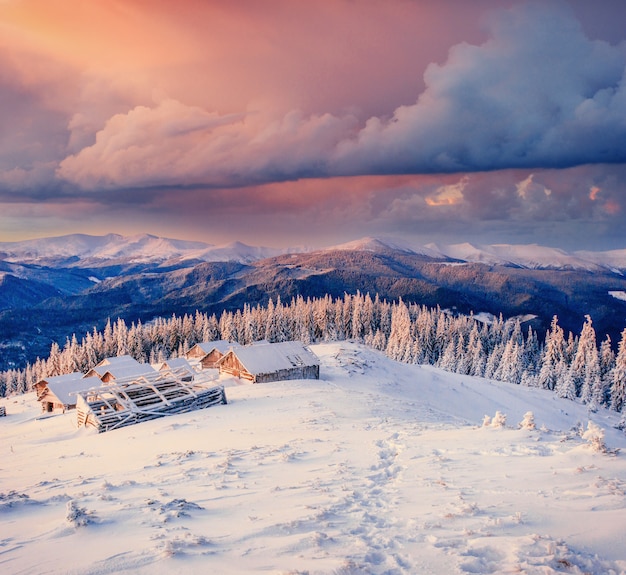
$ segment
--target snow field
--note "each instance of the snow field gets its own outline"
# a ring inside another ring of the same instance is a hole
[[[0,419],[0,569],[4,573],[68,573],[72,574],[147,573],[396,574],[531,573],[626,573],[623,533],[626,529],[626,461],[624,453],[595,453],[580,434],[590,417],[584,406],[556,398],[553,393],[446,373],[434,368],[400,364],[357,344],[342,342],[311,346],[321,360],[321,379],[251,385],[223,379],[230,404],[151,421],[99,435],[85,429],[75,430],[75,413],[41,419],[33,394],[2,400],[10,416]],[[614,428],[619,416],[602,410],[590,416],[605,432],[609,448],[625,448],[626,436]],[[482,427],[484,414],[493,417],[498,410],[507,417],[505,428]],[[537,429],[517,429],[528,410],[533,412]]]

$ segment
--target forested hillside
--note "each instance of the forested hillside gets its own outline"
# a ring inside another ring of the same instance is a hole
[[[402,299],[392,302],[359,293],[341,298],[293,298],[289,304],[271,300],[267,306],[245,306],[235,312],[224,312],[219,316],[200,313],[128,325],[121,319],[108,323],[102,332],[89,332],[79,341],[74,335],[62,349],[54,343],[46,360],[40,359],[23,370],[10,370],[0,375],[1,395],[27,392],[36,381],[44,377],[79,371],[84,372],[104,357],[129,354],[139,361],[152,363],[183,354],[197,342],[221,339],[247,344],[262,339],[272,342],[296,339],[306,343],[352,339],[383,351],[392,359],[404,362],[434,365],[448,371],[552,390],[561,398],[579,399],[593,410],[603,406],[621,412],[626,401],[626,328],[622,333],[617,354],[612,349],[610,338],[606,337],[598,347],[592,319],[588,315],[579,335],[564,332],[555,315],[544,340],[540,341],[531,326],[524,332],[519,319],[504,321],[501,317],[488,321],[480,321],[472,316],[406,303]]]
[[[28,281],[7,281],[5,287],[0,286],[0,303],[7,301],[6,309],[0,311],[0,369],[20,367],[46,355],[53,341],[62,346],[68,334],[104,329],[107,320],[121,318],[128,324],[152,321],[155,317],[201,313],[220,316],[223,311],[235,312],[245,306],[266,306],[270,298],[289,301],[293,298],[342,298],[344,294],[371,293],[391,301],[401,298],[408,303],[454,310],[460,314],[486,313],[507,318],[523,315],[532,316],[532,327],[543,338],[555,314],[566,331],[579,332],[586,314],[590,315],[601,340],[607,334],[617,342],[626,322],[626,302],[610,294],[626,294],[626,276],[602,268],[592,272],[582,269],[527,269],[518,266],[454,261],[444,256],[434,257],[381,245],[375,250],[339,249],[283,255],[248,263],[236,262],[184,262],[138,263],[134,260],[113,265],[109,260],[104,267],[71,268],[64,271],[29,268]],[[53,282],[46,292],[35,277]]]

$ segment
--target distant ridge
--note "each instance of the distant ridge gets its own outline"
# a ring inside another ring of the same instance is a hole
[[[11,263],[75,267],[91,267],[113,263],[152,263],[176,265],[186,262],[234,262],[248,264],[264,259],[286,254],[307,253],[312,250],[303,248],[274,248],[248,245],[237,241],[222,245],[160,237],[148,234],[139,234],[131,236],[112,234],[101,236],[82,234],[72,234],[63,236],[12,242],[0,242],[0,261]],[[562,249],[542,246],[535,244],[520,245],[500,244],[486,245],[469,243],[445,244],[434,243],[418,246],[410,245],[402,240],[367,236],[360,239],[324,248],[319,251],[365,251],[374,253],[395,252],[421,255],[440,260],[510,266],[528,269],[579,270],[594,272],[602,270],[621,274],[626,272],[626,249],[603,251],[582,251],[568,252]]]
[[[220,246],[216,246],[209,243],[165,238],[147,234],[124,236],[117,234],[110,234],[103,236],[94,236],[83,234],[73,234],[64,236],[14,242],[0,242],[0,260],[16,263],[44,264],[52,260],[75,260],[88,262],[92,265],[98,261],[107,262],[124,260],[129,262],[138,263],[196,260],[209,262],[228,261],[247,263],[282,254],[287,251],[273,248],[250,246],[240,242],[235,242]]]
[[[578,270],[591,271],[610,271],[620,273],[626,272],[626,249],[594,252],[588,251],[567,252],[561,249],[542,246],[536,244],[520,245],[499,244],[485,245],[468,243],[448,244],[430,243],[422,246],[412,247],[400,242],[372,237],[365,238],[326,248],[326,251],[339,250],[356,250],[378,252],[393,250],[408,253],[419,254],[439,259],[450,259],[462,262],[512,266],[528,269]]]

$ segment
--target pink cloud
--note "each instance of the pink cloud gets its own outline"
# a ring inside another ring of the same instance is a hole
[[[574,17],[560,4],[522,4],[492,16],[490,38],[481,45],[455,44],[444,64],[430,64],[424,76],[426,88],[414,104],[397,107],[390,119],[374,116],[361,126],[357,115],[247,108],[239,114],[221,114],[168,97],[111,117],[96,136],[96,142],[61,161],[57,175],[87,189],[165,185],[234,186],[307,177],[366,174],[459,172],[517,168],[565,167],[586,163],[626,161],[626,149],[621,144],[626,138],[626,83],[622,82],[626,64],[626,49],[587,39]]]
[[[223,116],[167,99],[152,107],[138,106],[126,114],[117,114],[97,133],[95,143],[62,161],[57,172],[59,176],[88,189],[119,187],[141,187],[159,185],[199,185],[225,186],[292,178],[309,173],[315,175],[319,162],[356,123],[353,117],[338,118],[329,114],[306,116],[295,110],[277,119],[269,118],[259,112]]]

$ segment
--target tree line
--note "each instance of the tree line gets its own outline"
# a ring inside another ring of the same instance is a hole
[[[294,298],[288,304],[270,299],[266,306],[244,305],[242,310],[222,312],[219,317],[199,312],[127,325],[124,320],[108,321],[104,330],[86,333],[80,340],[74,335],[61,347],[53,342],[48,358],[37,360],[25,368],[0,372],[0,397],[29,391],[37,381],[52,376],[75,372],[85,372],[106,357],[129,354],[141,362],[158,363],[184,354],[196,343],[221,339],[245,344],[264,339],[271,342],[299,340],[307,344],[326,341],[355,340],[386,353],[390,358],[401,362],[433,365],[448,371],[550,390],[562,398],[579,399],[593,410],[603,406],[626,414],[626,328],[623,332],[615,354],[608,336],[598,345],[591,318],[586,316],[580,334],[565,333],[555,316],[542,342],[530,326],[524,333],[519,320],[504,320],[501,316],[488,322],[479,320],[473,316],[454,314],[446,310],[406,303],[401,299],[392,303],[357,291],[356,295],[345,294],[343,298]]]

